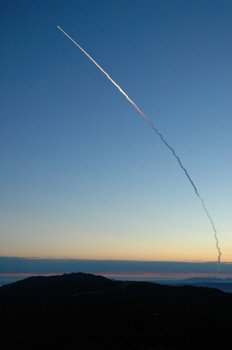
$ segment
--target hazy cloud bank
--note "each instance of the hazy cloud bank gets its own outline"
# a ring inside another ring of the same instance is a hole
[[[0,276],[1,280],[5,278],[10,279],[18,279],[39,274],[43,275],[68,273],[75,272],[81,272],[105,275],[106,277],[132,279],[143,279],[152,280],[166,278],[185,278],[197,276],[210,276],[212,277],[217,275],[217,262],[194,262],[146,261],[130,261],[108,260],[89,260],[67,259],[45,259],[31,258],[9,257],[0,257]],[[232,277],[232,263],[221,263],[220,273],[219,277],[223,278],[228,277]]]

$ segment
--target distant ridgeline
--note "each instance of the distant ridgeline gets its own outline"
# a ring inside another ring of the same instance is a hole
[[[230,349],[231,343],[232,303],[232,294],[223,292],[217,289],[189,286],[170,286],[147,282],[117,281],[90,274],[77,273],[46,277],[32,277],[0,287],[0,309],[1,349],[73,349],[77,348],[87,350],[100,349],[130,350],[139,349],[177,349],[181,350],[192,349]]]

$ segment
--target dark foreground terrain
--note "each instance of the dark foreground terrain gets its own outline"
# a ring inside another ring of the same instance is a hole
[[[176,287],[143,282],[130,282],[112,281],[100,276],[78,273],[59,276],[45,277],[31,277],[24,280],[0,287],[0,349],[79,349],[120,350],[139,349],[143,350],[166,349],[231,349],[232,317],[232,294],[209,288],[186,286]]]

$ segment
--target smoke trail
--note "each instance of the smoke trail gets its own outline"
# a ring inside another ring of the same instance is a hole
[[[182,164],[180,159],[176,154],[174,150],[165,140],[162,135],[155,127],[149,119],[140,109],[129,97],[122,89],[109,75],[88,53],[69,36],[63,29],[58,26],[56,27],[61,31],[80,49],[106,76],[118,89],[126,98],[136,109],[145,120],[149,123],[152,128],[161,139],[164,144],[168,147],[173,154],[174,156],[177,160],[180,166],[185,173],[195,192],[198,197],[207,216],[210,221],[212,228],[214,232],[214,237],[216,241],[216,246],[218,253],[218,273],[220,270],[220,258],[222,254],[219,245],[218,237],[217,236],[217,232],[213,221],[206,207],[204,202],[199,193],[194,183],[188,173],[186,169]]]

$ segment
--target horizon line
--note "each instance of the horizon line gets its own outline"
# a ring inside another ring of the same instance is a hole
[[[212,260],[176,260],[170,259],[172,260],[146,260],[126,259],[119,259],[101,258],[103,259],[97,258],[78,258],[58,257],[40,257],[32,256],[28,257],[22,256],[14,256],[0,255],[0,258],[10,258],[36,260],[63,260],[90,261],[112,261],[119,262],[117,261],[128,262],[142,262],[140,263],[147,262],[157,262],[161,263],[163,262],[167,263],[168,262],[173,263],[171,262],[180,263],[211,263],[216,264],[218,263]],[[232,264],[232,261],[221,261],[221,264]]]

